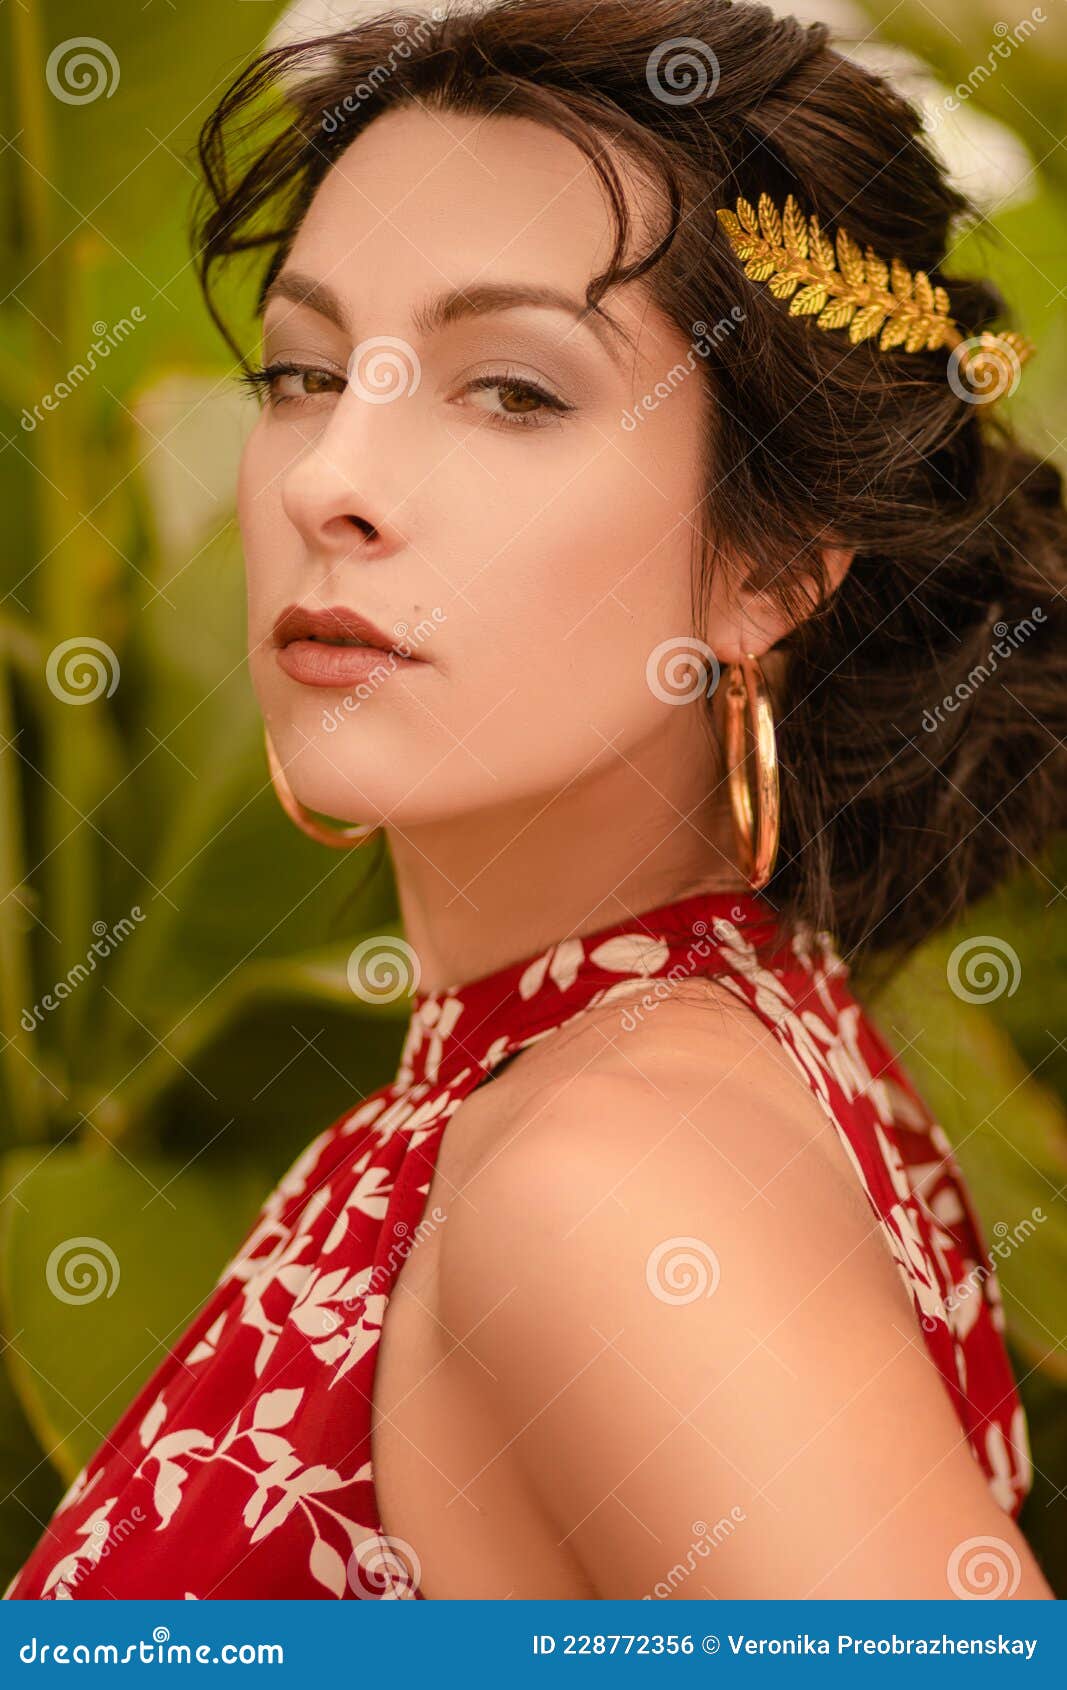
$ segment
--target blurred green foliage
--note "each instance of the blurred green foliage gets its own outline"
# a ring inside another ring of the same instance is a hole
[[[198,0],[145,12],[100,0],[91,26],[115,58],[114,86],[91,101],[56,98],[46,69],[52,50],[84,32],[75,0],[28,0],[6,11],[0,70],[0,191],[6,237],[0,257],[0,498],[5,517],[0,563],[0,1061],[0,1580],[21,1564],[62,1491],[195,1313],[271,1186],[317,1130],[396,1071],[406,1005],[373,1008],[352,997],[344,965],[360,933],[398,931],[395,891],[383,856],[322,853],[286,822],[271,793],[244,655],[243,581],[231,506],[242,413],[227,389],[228,361],[200,305],[185,227],[195,132],[227,79],[259,46],[279,7]],[[934,944],[878,1000],[878,1013],[957,1145],[987,1228],[1043,1207],[1050,1219],[1000,1267],[1010,1334],[1031,1422],[1038,1481],[1023,1524],[1060,1592],[1067,1592],[1067,1559],[1047,1504],[1067,1482],[1067,1359],[1063,1347],[1067,1246],[1063,1209],[1067,1043],[1061,984],[1067,933],[1059,873],[1035,869],[967,925],[1009,941],[1021,960],[1021,986],[985,1007],[961,1002],[946,986],[946,959],[961,933]],[[1064,329],[1050,277],[1067,246],[1067,155],[1040,138],[1056,126],[1065,61],[1021,52],[982,95],[1041,154],[1032,198],[1007,210],[956,262],[992,269],[1042,353],[1027,372],[1024,418],[1040,451],[1067,436]],[[51,1253],[78,1236],[107,1240],[121,1268],[111,1294],[75,1304],[48,1287]],[[919,48],[953,82],[979,45],[931,31],[925,8],[885,6],[886,32]],[[108,690],[88,705],[63,699],[46,675],[57,647],[91,637]],[[24,419],[123,320],[127,325],[96,369],[30,428]],[[100,939],[112,954],[53,1009],[39,1006]]]

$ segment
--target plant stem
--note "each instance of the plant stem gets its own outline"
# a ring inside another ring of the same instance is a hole
[[[84,953],[93,917],[100,914],[97,881],[98,835],[83,818],[99,802],[99,771],[109,764],[101,749],[113,731],[106,719],[107,700],[79,706],[63,701],[60,690],[43,689],[43,779],[39,788],[45,844],[49,926],[58,936],[58,955],[50,960],[50,971],[58,978]],[[39,394],[53,393],[64,374],[74,269],[68,231],[56,227],[57,188],[46,102],[45,58],[38,0],[25,0],[10,9],[13,38],[13,77],[22,168],[18,179],[26,237],[21,253],[26,275],[19,297],[31,315],[34,353],[33,379]],[[78,401],[66,397],[49,412],[34,432],[37,556],[35,579],[40,640],[46,655],[65,639],[94,635],[99,614],[93,590],[98,540],[83,515],[85,464],[93,442],[78,431]],[[89,1004],[85,994],[74,994],[64,1007],[61,1027],[71,1065]]]
[[[0,645],[0,1035],[3,1039],[0,1061],[5,1116],[11,1121],[11,1142],[37,1139],[41,1130],[41,1100],[34,1076],[29,1037],[20,1018],[33,1001],[32,970],[24,913],[18,894],[24,875],[21,792],[14,743],[15,725],[11,701],[8,654]]]

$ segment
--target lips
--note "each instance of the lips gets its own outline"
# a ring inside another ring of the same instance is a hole
[[[345,606],[311,609],[293,604],[281,613],[274,626],[273,637],[275,646],[283,649],[294,641],[313,640],[334,645],[363,645],[387,652],[396,650],[395,640],[366,618]]]
[[[344,687],[365,681],[376,686],[400,669],[414,670],[422,660],[414,653],[400,655],[393,638],[357,612],[343,606],[310,609],[293,604],[280,614],[274,625],[273,638],[278,664],[291,679],[315,687]]]

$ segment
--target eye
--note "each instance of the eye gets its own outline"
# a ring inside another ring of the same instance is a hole
[[[285,362],[279,362],[238,373],[236,379],[239,384],[266,398],[274,409],[283,404],[300,403],[333,391],[343,391],[348,379],[322,368]]]
[[[466,392],[476,394],[475,408],[486,412],[493,426],[506,429],[550,426],[575,408],[541,385],[508,372],[477,377],[467,384]],[[490,402],[493,394],[500,396],[499,408],[490,403],[479,402],[483,394]]]
[[[550,426],[575,408],[538,383],[506,371],[476,378],[467,384],[466,392],[476,394],[475,407],[486,413],[486,420],[496,427],[507,430]],[[278,362],[237,373],[237,382],[267,400],[273,410],[287,404],[301,406],[323,395],[343,391],[347,384],[347,378],[323,368],[289,362]],[[498,405],[492,402],[493,394],[500,396]]]

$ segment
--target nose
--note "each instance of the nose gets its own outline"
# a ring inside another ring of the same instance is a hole
[[[340,396],[327,422],[281,477],[281,502],[286,515],[300,533],[309,554],[336,562],[344,558],[367,561],[384,560],[403,545],[403,537],[388,513],[384,491],[405,458],[395,419],[386,419],[382,409],[366,404],[350,387]]]

